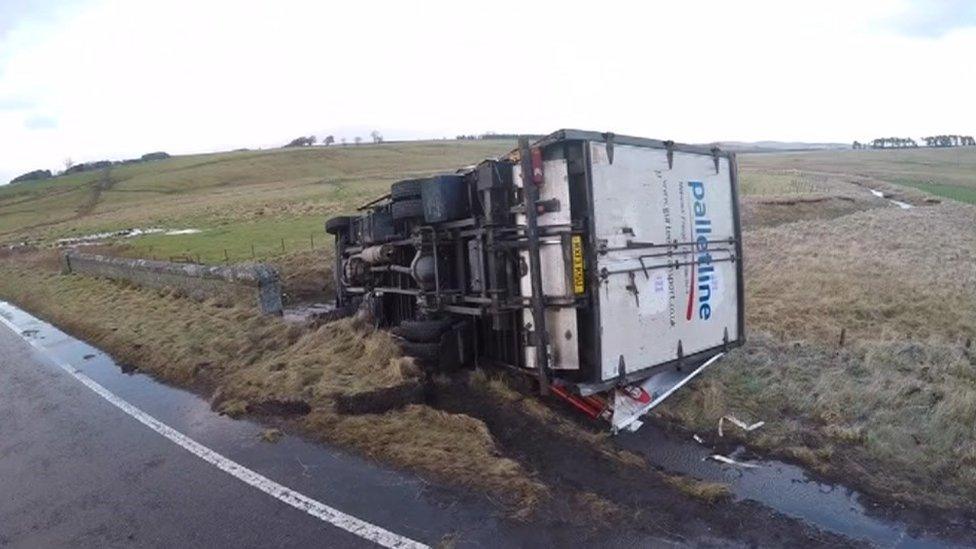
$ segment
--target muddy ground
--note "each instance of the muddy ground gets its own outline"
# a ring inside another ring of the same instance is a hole
[[[567,540],[581,540],[598,545],[616,540],[667,539],[679,544],[709,547],[795,547],[798,543],[806,547],[867,546],[864,542],[829,533],[751,501],[733,502],[724,487],[668,474],[636,455],[616,448],[600,424],[583,425],[573,413],[553,400],[541,405],[538,398],[511,387],[520,384],[519,379],[493,376],[493,388],[486,388],[482,372],[463,372],[427,382],[421,398],[428,406],[453,414],[462,414],[485,423],[501,454],[516,461],[547,488],[546,500],[529,512],[498,500],[500,513],[531,528],[564,530]],[[289,420],[277,424],[286,430],[311,435],[301,421]],[[464,533],[458,532],[458,539],[463,541]],[[499,395],[499,384],[506,386]],[[519,389],[528,391],[528,383]]]

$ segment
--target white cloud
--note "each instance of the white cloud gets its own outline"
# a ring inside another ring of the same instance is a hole
[[[307,133],[377,127],[389,137],[442,136],[489,131],[547,132],[564,126],[598,129],[692,142],[725,139],[853,140],[883,135],[919,135],[931,132],[972,132],[975,117],[965,95],[976,83],[967,54],[976,51],[976,30],[958,27],[931,38],[897,32],[883,22],[904,10],[906,3],[827,1],[812,3],[764,2],[495,2],[476,6],[462,2],[374,2],[310,3],[183,2],[154,3],[100,1],[76,8],[66,17],[21,24],[0,41],[0,96],[23,100],[23,108],[0,111],[0,173],[58,166],[67,155],[78,161],[135,156],[154,149],[178,153],[278,144]],[[56,119],[58,127],[40,132],[25,128],[26,120],[40,116]]]

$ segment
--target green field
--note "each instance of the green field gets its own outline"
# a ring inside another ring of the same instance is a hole
[[[50,243],[57,239],[134,227],[159,227],[169,229],[200,229],[202,233],[176,236],[152,235],[125,240],[128,255],[167,257],[187,254],[207,262],[225,261],[225,255],[233,261],[281,255],[283,239],[285,252],[303,251],[326,243],[321,223],[330,215],[353,208],[385,190],[396,179],[447,171],[510,151],[515,144],[507,141],[435,141],[340,147],[326,147],[221,153],[180,157],[148,163],[117,166],[106,172],[92,172],[0,188],[0,244],[26,240]]]
[[[239,261],[269,258],[328,245],[321,224],[329,215],[348,210],[385,191],[390,183],[400,178],[449,170],[512,150],[514,143],[506,141],[433,141],[344,147],[247,151],[176,157],[162,161],[113,167],[108,171],[86,172],[39,182],[0,187],[0,243],[35,241],[48,245],[57,239],[134,227],[158,227],[168,229],[199,229],[201,233],[173,236],[153,235],[125,240],[125,255],[164,258],[184,256],[207,262]],[[890,151],[824,151],[796,153],[740,155],[742,195],[746,196],[825,195],[850,193],[838,187],[837,175],[870,177],[963,202],[976,203],[976,148]]]
[[[740,156],[740,164],[744,172],[778,170],[791,170],[860,176],[874,178],[891,183],[912,187],[929,193],[963,202],[976,203],[976,147],[960,147],[956,148],[932,149],[817,151],[786,153],[752,154]],[[745,187],[747,178],[743,178]]]

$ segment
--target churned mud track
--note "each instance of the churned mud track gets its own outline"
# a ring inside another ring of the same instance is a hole
[[[562,525],[589,526],[594,537],[601,531],[631,531],[701,545],[738,543],[747,546],[781,546],[832,547],[858,544],[848,538],[821,531],[800,521],[789,518],[753,502],[719,501],[711,504],[691,498],[667,481],[668,477],[635,455],[618,454],[609,444],[588,444],[586,440],[600,437],[580,426],[583,439],[574,437],[571,429],[555,429],[545,421],[473,388],[461,376],[448,384],[442,384],[429,393],[429,404],[446,411],[468,415],[485,422],[503,453],[534,472],[552,490],[551,500],[541,505],[532,518],[547,526],[558,527]]]

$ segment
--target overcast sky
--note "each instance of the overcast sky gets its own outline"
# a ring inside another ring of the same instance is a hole
[[[180,153],[279,145],[297,135],[365,136],[374,127],[390,138],[438,137],[489,131],[543,133],[567,126],[681,141],[756,140],[848,141],[889,135],[908,136],[976,132],[976,1],[872,1],[866,0],[674,2],[458,2],[185,2],[0,0],[0,182],[35,168],[60,169],[68,156],[76,162],[130,157],[157,150]]]

